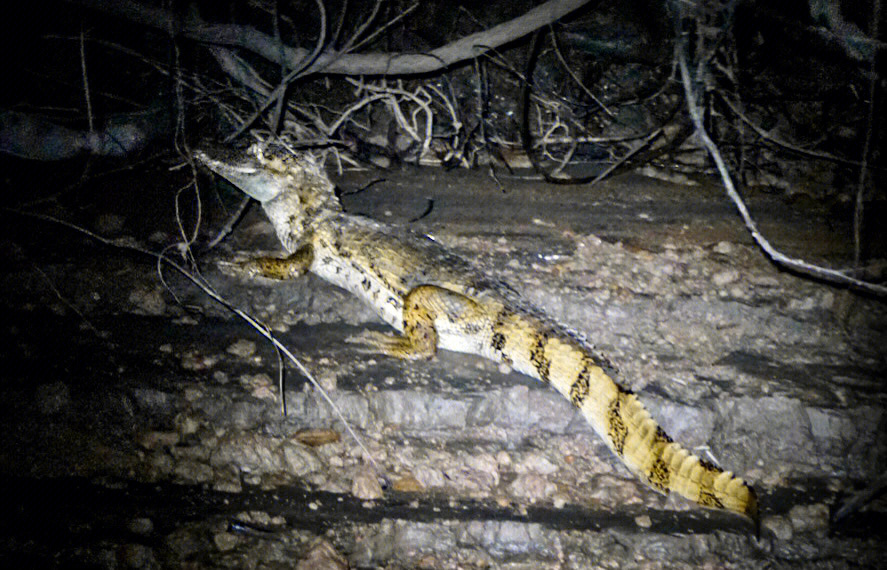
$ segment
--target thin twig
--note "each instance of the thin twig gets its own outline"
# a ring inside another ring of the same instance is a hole
[[[301,76],[303,72],[311,66],[320,54],[325,44],[326,32],[326,11],[322,0],[316,0],[321,19],[320,34],[316,43],[314,51],[307,57],[291,72],[287,75],[247,121],[242,124],[238,129],[226,138],[224,142],[230,142],[234,140],[249,128],[277,99],[277,97],[283,97],[287,88],[293,81]]]
[[[557,58],[562,66],[577,85],[604,113],[612,119],[615,118],[615,114],[593,93],[588,88],[578,76],[562,55],[554,26],[550,24],[549,26],[550,30],[552,45]]]
[[[215,247],[226,237],[233,231],[233,227],[242,216],[250,204],[252,199],[248,196],[245,196],[242,200],[234,214],[229,217],[229,219],[215,237],[207,244],[207,249],[212,249]]]
[[[869,99],[867,112],[866,133],[862,149],[853,220],[854,254],[854,267],[858,267],[861,261],[862,247],[862,233],[864,209],[864,198],[868,159],[872,140],[875,120],[874,116],[876,88],[880,81],[876,66],[878,50],[872,50],[869,73]],[[872,8],[872,23],[871,38],[878,38],[878,19],[880,15],[880,0],[874,0]]]
[[[348,51],[352,51],[357,49],[366,44],[400,20],[408,15],[418,7],[419,3],[417,0],[412,5],[375,31],[366,38],[354,46],[350,47]]]
[[[679,37],[675,48],[685,93],[688,110],[697,135],[717,167],[727,194],[736,206],[753,239],[771,260],[778,264],[798,272],[837,284],[846,285],[864,291],[882,296],[887,296],[887,287],[871,283],[854,278],[844,272],[811,264],[800,259],[789,257],[774,248],[761,233],[751,216],[746,205],[737,192],[725,162],[718,149],[705,130],[686,60],[684,39]]]
[[[89,132],[91,136],[95,134],[95,130],[90,93],[88,77],[86,65],[85,44],[84,34],[81,23],[80,41],[79,42],[81,70],[86,109],[87,110],[88,126]]]
[[[293,353],[275,337],[269,328],[247,313],[233,305],[218,293],[213,288],[199,273],[196,275],[170,259],[163,253],[159,254],[124,240],[107,238],[70,222],[46,215],[10,209],[5,211],[61,225],[83,234],[105,245],[146,255],[155,258],[159,264],[165,264],[179,272],[212,299],[242,319],[264,337],[292,363],[297,369],[318,391],[343,424],[345,428],[363,452],[367,460],[380,475],[382,471],[369,450],[352,427],[342,411],[315,377]]]
[[[739,106],[727,97],[719,98],[740,118],[742,122],[748,126],[763,139],[777,146],[802,156],[817,159],[821,159],[840,164],[852,166],[860,166],[861,162],[859,161],[842,158],[832,154],[819,151],[815,151],[801,147],[779,138],[767,132],[747,116],[740,106]]]
[[[376,0],[370,14],[346,42],[341,51],[343,53],[351,52],[354,43],[364,32],[371,24],[374,20],[379,10],[383,0]]]

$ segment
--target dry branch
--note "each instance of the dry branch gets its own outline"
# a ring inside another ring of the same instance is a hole
[[[728,168],[719,150],[704,128],[701,110],[697,103],[696,87],[690,75],[687,59],[685,42],[679,41],[676,45],[676,55],[683,85],[688,112],[699,140],[714,162],[720,175],[725,189],[729,197],[733,201],[754,241],[774,263],[796,272],[837,285],[848,286],[861,291],[887,297],[887,287],[856,278],[849,272],[811,264],[801,259],[790,257],[775,248],[761,232],[736,189]]]
[[[587,4],[591,0],[550,0],[519,17],[481,32],[475,33],[426,53],[344,53],[333,51],[324,51],[303,71],[304,75],[318,73],[341,75],[412,75],[436,72],[463,61],[475,58],[486,52],[522,37],[561,18]],[[269,61],[295,69],[309,57],[309,50],[301,47],[281,46],[274,37],[249,26],[208,23],[196,17],[181,21],[168,11],[127,0],[111,3],[100,0],[69,0],[74,4],[90,8],[164,31],[173,30],[178,34],[197,41],[246,49]]]

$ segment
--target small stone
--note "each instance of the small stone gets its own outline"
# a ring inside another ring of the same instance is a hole
[[[205,483],[211,481],[213,476],[213,469],[208,465],[191,460],[184,460],[177,464],[173,471],[174,475],[180,480],[190,483]]]
[[[316,453],[306,446],[293,442],[287,441],[281,447],[287,473],[296,477],[304,477],[310,473],[319,472],[322,468],[322,464]]]
[[[809,505],[797,505],[791,508],[788,514],[788,517],[794,530],[799,532],[821,530],[827,529],[829,524],[829,513],[828,506],[820,503]]]
[[[215,474],[213,480],[213,488],[215,491],[229,493],[241,493],[243,490],[239,471],[233,466],[227,466],[215,470]]]
[[[762,522],[762,526],[766,531],[770,531],[779,541],[788,541],[792,539],[794,533],[793,532],[792,524],[785,516],[766,516]]]
[[[395,491],[413,493],[418,493],[424,491],[425,487],[412,475],[408,474],[395,480],[392,485],[392,487]]]
[[[213,539],[214,543],[218,549],[223,552],[227,552],[234,549],[238,545],[240,538],[235,534],[227,532],[221,532],[214,535]]]
[[[354,496],[363,500],[375,500],[383,497],[383,491],[375,473],[371,468],[365,467],[361,467],[356,473],[353,478],[351,491]]]
[[[789,301],[788,308],[792,310],[799,311],[810,311],[817,307],[817,302],[816,298],[812,296],[808,296],[801,299],[793,299]]]
[[[196,433],[200,426],[199,420],[191,416],[183,414],[179,414],[174,421],[179,433],[184,436]]]
[[[751,283],[756,286],[768,288],[774,288],[779,286],[779,282],[777,278],[773,276],[769,275],[759,275],[751,278]]]
[[[127,526],[128,530],[133,533],[145,536],[150,535],[154,529],[153,521],[149,518],[145,517],[141,517],[130,520]]]
[[[510,455],[506,450],[501,450],[496,453],[496,460],[498,465],[500,469],[507,468],[512,464],[512,460]]]
[[[420,465],[415,469],[414,476],[425,488],[440,487],[444,486],[445,480],[443,473],[438,469],[424,465]]]
[[[499,483],[500,478],[497,460],[490,453],[479,453],[481,454],[468,456],[465,462],[466,469],[462,468],[458,468],[447,473],[454,482],[459,481],[471,487],[476,486],[484,488],[496,487]]]
[[[158,287],[151,289],[138,288],[131,292],[127,300],[134,305],[136,314],[140,314],[154,316],[160,316],[164,314],[166,308],[166,304],[163,298],[163,290]]]
[[[652,526],[652,520],[650,516],[646,514],[635,517],[634,522],[638,527],[647,529]]]
[[[196,349],[186,351],[180,358],[182,368],[191,371],[201,371],[210,368],[216,364],[219,360],[218,356],[212,356],[206,355]]]
[[[239,339],[226,348],[226,352],[235,356],[242,358],[248,358],[255,354],[256,348],[256,343],[246,339]]]
[[[515,470],[519,473],[525,473],[534,472],[543,475],[549,475],[558,471],[558,467],[551,462],[543,455],[539,453],[530,453],[519,463],[515,466]]]
[[[307,552],[299,561],[296,566],[296,570],[348,570],[349,566],[345,558],[340,554],[336,550],[329,542],[322,538],[318,538],[309,548]]]
[[[321,372],[318,377],[318,382],[323,390],[328,393],[334,392],[337,388],[337,373],[331,370],[326,370],[328,371]]]
[[[250,377],[251,382],[248,385],[252,396],[258,399],[276,399],[276,387],[268,376],[263,373]]]
[[[299,431],[294,435],[295,440],[310,447],[317,447],[328,444],[335,443],[341,440],[341,433],[335,430],[327,429],[304,429]]]
[[[738,270],[732,268],[717,272],[712,277],[712,281],[716,286],[721,287],[739,280],[740,274]]]
[[[523,475],[518,476],[510,486],[510,490],[514,496],[526,499],[533,503],[546,498],[552,495],[556,492],[557,488],[555,484],[546,480],[544,477],[536,473],[528,473]]]
[[[734,245],[726,241],[721,241],[713,247],[713,252],[724,255],[730,255],[734,250]]]

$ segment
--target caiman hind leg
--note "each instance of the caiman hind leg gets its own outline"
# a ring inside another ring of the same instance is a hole
[[[313,261],[313,249],[311,245],[303,245],[292,254],[283,258],[265,256],[252,258],[244,260],[225,260],[218,263],[219,268],[225,273],[232,276],[252,278],[260,277],[269,279],[282,280],[294,279],[305,274],[309,269]]]
[[[430,359],[436,354],[442,335],[449,337],[456,335],[468,339],[479,327],[479,323],[483,322],[483,310],[477,302],[466,296],[442,287],[431,285],[422,285],[414,288],[404,297],[403,308],[403,334],[392,334],[373,331],[367,331],[346,340],[349,342],[362,344],[365,349],[397,358],[408,360]]]

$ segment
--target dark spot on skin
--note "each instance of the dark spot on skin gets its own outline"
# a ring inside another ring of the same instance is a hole
[[[570,388],[570,400],[572,404],[578,408],[581,407],[588,395],[589,391],[589,385],[590,367],[594,365],[586,359],[582,369]]]
[[[648,475],[648,481],[650,485],[659,491],[667,494],[669,491],[668,486],[670,479],[670,469],[660,456],[654,459]]]
[[[548,337],[548,333],[541,333],[537,335],[536,342],[530,353],[530,360],[535,367],[542,381],[548,383],[550,380],[549,375],[551,359],[545,356],[545,347]]]
[[[657,426],[655,437],[655,440],[666,443],[672,443],[673,439],[659,426]]]
[[[506,343],[506,339],[505,335],[499,332],[497,332],[492,335],[491,341],[491,345],[493,349],[499,352],[503,352]]]
[[[712,490],[705,488],[701,488],[697,503],[702,506],[713,508],[723,509],[725,508],[722,502],[715,495]]]
[[[614,451],[621,457],[623,454],[625,440],[628,432],[627,427],[622,417],[622,401],[627,394],[621,393],[609,404],[607,412],[608,434],[612,443]]]

